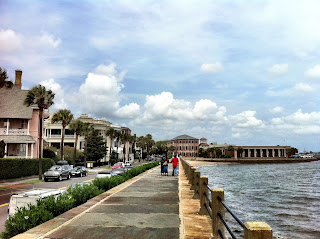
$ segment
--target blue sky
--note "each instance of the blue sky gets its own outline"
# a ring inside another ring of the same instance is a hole
[[[169,139],[181,134],[188,134],[199,138],[206,137],[209,142],[227,143],[239,145],[288,145],[296,147],[301,151],[306,150],[319,151],[320,119],[319,95],[320,83],[320,34],[318,30],[320,2],[314,0],[300,1],[133,1],[12,1],[0,0],[0,66],[8,71],[10,79],[14,80],[14,69],[23,69],[23,88],[28,89],[40,83],[56,92],[55,104],[50,112],[63,108],[71,109],[76,116],[85,113],[98,118],[104,117],[111,122],[127,126],[138,135],[152,134],[156,140]]]

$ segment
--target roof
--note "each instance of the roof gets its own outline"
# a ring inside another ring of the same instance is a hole
[[[4,140],[5,143],[35,143],[35,141],[33,137],[29,135],[0,135],[0,141],[3,140]]]
[[[32,119],[33,109],[33,107],[28,107],[24,104],[24,100],[26,96],[28,91],[26,90],[21,90],[16,87],[12,87],[10,90],[4,87],[0,89],[0,118],[7,118]]]
[[[198,139],[188,135],[184,134],[185,135],[181,135],[176,137],[170,140],[181,140],[179,139],[184,140],[191,140],[189,139],[194,140],[200,140]]]

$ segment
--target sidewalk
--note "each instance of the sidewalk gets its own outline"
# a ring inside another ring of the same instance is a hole
[[[63,214],[43,224],[13,238],[85,238],[89,239],[98,238],[134,238],[143,239],[147,238],[168,239],[172,239],[179,238],[179,200],[178,177],[160,175],[160,167],[158,166],[90,200],[86,203]],[[173,167],[168,167],[171,172]]]

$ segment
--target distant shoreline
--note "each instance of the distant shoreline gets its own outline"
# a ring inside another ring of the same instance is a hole
[[[236,159],[228,158],[220,158],[222,159],[216,158],[190,158],[184,157],[184,159],[189,161],[193,166],[209,165],[216,164],[260,164],[281,163],[301,163],[308,162],[319,161],[320,159],[316,158],[310,158],[306,159],[302,158],[278,158],[274,159],[266,158],[249,158],[251,159],[245,158],[240,158]]]

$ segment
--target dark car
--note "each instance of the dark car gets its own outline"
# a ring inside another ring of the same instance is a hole
[[[71,169],[71,176],[80,176],[78,177],[86,176],[88,173],[88,169],[86,167],[82,166],[78,166],[76,167]]]
[[[52,166],[49,170],[44,173],[44,180],[46,183],[49,179],[58,180],[56,181],[61,181],[64,179],[70,179],[71,176],[70,175],[71,167],[68,165],[54,165],[56,166]]]

